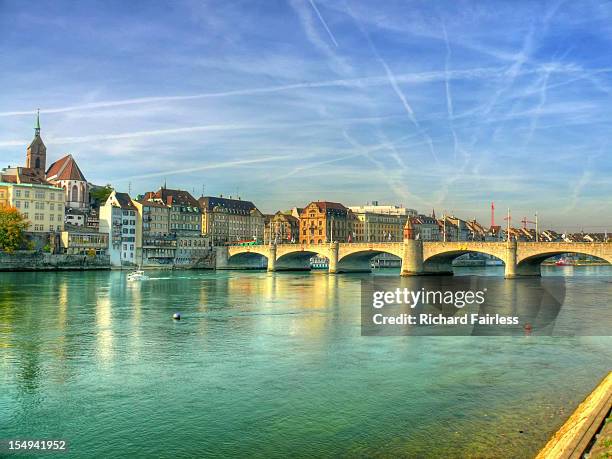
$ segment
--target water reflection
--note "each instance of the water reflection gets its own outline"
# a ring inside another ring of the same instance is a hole
[[[466,455],[485,446],[497,456],[534,453],[542,439],[531,432],[553,431],[562,420],[558,410],[571,408],[610,366],[610,339],[551,338],[537,335],[553,322],[554,310],[541,301],[539,309],[527,308],[533,296],[531,284],[499,279],[489,285],[503,302],[504,313],[522,315],[535,325],[530,338],[414,337],[369,338],[360,336],[360,283],[370,275],[328,275],[324,272],[294,273],[184,271],[150,273],[151,280],[128,286],[122,272],[30,273],[2,273],[0,279],[0,367],[3,389],[0,395],[0,439],[18,435],[36,437],[52,427],[71,440],[76,456],[116,457],[115,444],[126,445],[120,456],[133,458],[140,451],[132,439],[134,431],[154,452],[172,449],[177,456],[190,457],[205,451],[237,456],[255,450],[268,454],[287,455],[297,447],[314,455],[352,456],[366,443],[386,456],[413,455],[426,450],[441,456],[453,446]],[[556,320],[555,329],[571,322],[587,323],[587,317],[600,322],[612,291],[605,279],[591,276],[566,279],[565,305],[573,305],[574,316]],[[490,437],[524,429],[527,422],[533,427],[520,436],[508,435],[503,447],[491,443]],[[399,285],[408,286],[414,281],[389,272]],[[465,278],[466,285],[477,288],[483,280]],[[174,311],[181,311],[185,320],[172,321]],[[461,441],[454,438],[455,431],[462,431]],[[473,333],[488,334],[486,326]],[[443,282],[462,282],[447,276]]]

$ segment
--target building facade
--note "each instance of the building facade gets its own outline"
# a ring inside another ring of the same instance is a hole
[[[405,217],[414,216],[418,214],[417,210],[404,207],[400,205],[379,205],[377,201],[375,201],[371,204],[369,204],[362,206],[350,206],[349,209],[354,213],[364,213],[366,212],[374,214],[390,215],[407,216]]]
[[[438,221],[434,216],[418,215],[416,216],[410,217],[411,224],[415,237],[424,241],[439,241],[441,238],[441,233]]]
[[[283,212],[279,211],[268,219],[267,218],[265,233],[264,242],[268,243],[272,241],[279,244],[282,243],[297,243],[299,240],[299,219],[293,216],[291,212]]]
[[[24,217],[29,223],[28,232],[37,233],[61,232],[64,228],[64,219],[65,215],[64,200],[63,194],[61,189],[50,185],[19,183],[21,184],[0,182],[0,193],[6,197],[0,197],[0,201],[4,202],[8,206],[15,207]]]
[[[141,199],[133,202],[137,209],[136,250],[136,256],[138,263],[144,266],[159,265],[168,265],[173,263],[176,255],[177,239],[176,234],[170,232],[170,207],[159,201]]]
[[[201,234],[201,211],[197,200],[188,191],[170,189],[163,187],[155,192],[147,192],[144,197],[145,200],[150,200],[160,202],[164,204],[170,208],[170,212],[169,231],[176,234],[193,235],[197,235]]]
[[[8,207],[9,205],[8,194],[9,190],[8,189],[8,185],[0,183],[0,207]]]
[[[106,255],[109,247],[108,241],[109,235],[105,233],[100,233],[87,228],[79,227],[77,228],[73,227],[61,232],[61,253],[92,256],[99,255]]]
[[[351,242],[354,229],[355,218],[351,211],[343,205],[339,203],[324,201],[313,201],[304,208],[300,215],[300,243],[318,244],[332,242]]]
[[[202,197],[198,200],[202,213],[202,233],[210,237],[214,245],[220,245],[245,240],[264,240],[265,220],[264,216],[251,201],[219,197]]]
[[[202,214],[199,203],[189,192],[162,187],[156,192],[145,193],[144,200],[149,201],[155,201],[166,205],[169,209],[169,215],[168,232],[169,236],[165,250],[171,250],[171,246],[175,247],[174,257],[172,262],[176,265],[194,265],[210,254],[211,250],[210,238],[202,234]]]
[[[108,233],[108,243],[111,265],[116,267],[137,265],[136,250],[136,240],[137,210],[130,197],[127,193],[121,193],[113,191],[108,198],[105,204],[100,207],[100,233]]]

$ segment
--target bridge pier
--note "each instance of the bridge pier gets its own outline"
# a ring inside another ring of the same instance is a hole
[[[267,270],[268,272],[272,272],[276,271],[276,245],[272,244],[270,244],[269,249],[269,255],[267,258],[268,261],[267,266]]]
[[[328,268],[328,274],[334,274],[338,273],[339,246],[337,242],[332,242],[329,247]]]
[[[519,264],[518,261],[518,245],[516,240],[512,241],[508,241],[506,246],[505,267],[505,278],[510,279],[514,279],[524,277],[534,277],[541,276],[540,260],[534,263],[523,262]]]
[[[506,279],[517,278],[517,244],[516,240],[508,240],[506,246],[506,250],[504,262],[505,264],[505,271],[504,275]]]
[[[403,253],[401,265],[401,276],[416,276],[425,274],[423,266],[423,244],[421,240],[411,239],[405,239],[403,243]]]

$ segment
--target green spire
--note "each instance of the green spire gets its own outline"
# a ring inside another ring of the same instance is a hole
[[[40,109],[37,109],[37,113],[35,129],[35,135],[38,136],[40,135]]]

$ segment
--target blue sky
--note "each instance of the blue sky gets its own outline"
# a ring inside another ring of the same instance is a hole
[[[560,229],[612,229],[610,140],[612,107],[612,3],[600,1],[573,2],[351,1],[306,0],[129,2],[46,1],[30,2],[0,0],[0,165],[24,163],[25,149],[32,136],[35,109],[40,106],[43,137],[50,161],[72,152],[89,181],[139,193],[163,184],[199,193],[231,195],[253,200],[266,213],[323,198],[354,206],[371,200],[404,205],[429,213],[433,208],[488,222],[490,201],[495,201],[500,222],[507,207],[512,207],[515,222],[538,211],[542,224]]]

